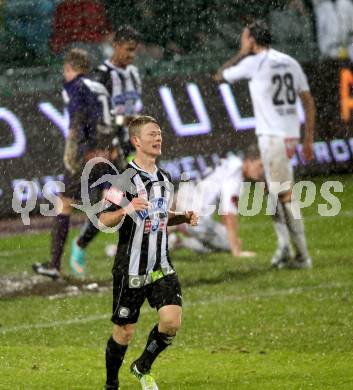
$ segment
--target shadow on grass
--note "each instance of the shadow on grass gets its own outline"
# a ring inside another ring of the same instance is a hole
[[[220,284],[226,282],[245,281],[243,280],[254,279],[258,277],[258,276],[262,276],[266,273],[271,272],[275,272],[269,267],[243,267],[239,269],[235,270],[226,270],[215,275],[210,275],[208,278],[203,275],[197,277],[187,276],[179,273],[180,280],[183,287],[192,287],[204,285],[211,285]]]

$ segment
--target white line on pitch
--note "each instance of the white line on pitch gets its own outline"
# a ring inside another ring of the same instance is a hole
[[[337,289],[352,286],[352,284],[343,284],[338,283],[334,284],[323,284],[315,286],[307,286],[290,288],[288,289],[263,291],[265,292],[243,295],[227,295],[215,299],[205,300],[198,300],[189,302],[184,305],[184,307],[190,307],[203,305],[218,304],[227,301],[241,301],[249,299],[268,298],[279,296],[284,296],[309,292],[322,289],[322,290]],[[0,329],[0,334],[37,329],[51,328],[79,324],[84,324],[90,322],[98,321],[110,318],[110,315],[106,314],[100,314],[81,318],[73,319],[28,325],[22,325]],[[150,309],[143,309],[142,312],[146,312]]]

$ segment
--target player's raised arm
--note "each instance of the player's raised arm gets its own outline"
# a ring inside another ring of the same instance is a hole
[[[220,82],[224,81],[223,71],[226,69],[236,65],[243,59],[249,55],[251,53],[253,44],[253,40],[250,36],[250,31],[246,28],[245,28],[241,36],[241,46],[239,51],[232,57],[222,65],[214,76],[215,81]]]
[[[313,142],[315,122],[316,114],[316,110],[315,103],[313,97],[309,91],[304,91],[300,93],[300,97],[302,101],[304,107],[305,115],[305,130],[303,144],[303,154],[304,158],[308,161],[312,160],[313,156]]]
[[[169,210],[168,213],[168,226],[172,226],[181,224],[186,223],[195,226],[198,224],[198,215],[193,211],[177,212]]]

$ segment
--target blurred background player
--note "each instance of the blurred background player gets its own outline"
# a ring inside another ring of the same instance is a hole
[[[276,212],[274,216],[274,225],[278,239],[278,248],[272,260],[272,265],[278,268],[288,267],[299,268],[311,268],[312,262],[308,253],[303,221],[300,216],[297,201],[293,198],[291,188],[293,184],[293,170],[290,159],[294,154],[296,146],[300,138],[300,123],[296,105],[299,96],[304,106],[305,116],[305,129],[303,145],[303,156],[308,161],[313,158],[313,135],[315,120],[315,106],[306,77],[299,63],[291,57],[270,47],[271,37],[269,29],[265,22],[259,20],[251,24],[243,30],[241,37],[241,47],[239,52],[222,66],[214,78],[218,81],[224,80],[230,83],[243,79],[248,79],[251,97],[256,120],[256,132],[261,155],[264,164],[265,174],[270,196],[276,204]],[[289,248],[290,244],[289,235],[296,251],[295,258],[291,259]],[[279,191],[275,183],[285,184],[286,190],[282,187]]]
[[[63,93],[63,98],[69,113],[69,133],[65,143],[64,160],[65,169],[64,178],[65,191],[60,196],[62,207],[55,219],[52,228],[51,262],[33,264],[33,269],[36,273],[56,279],[60,276],[61,259],[69,228],[70,217],[73,209],[71,204],[81,200],[81,176],[84,165],[90,158],[97,157],[109,158],[110,150],[104,146],[109,144],[107,138],[111,140],[111,136],[99,132],[98,123],[103,124],[109,128],[111,119],[104,109],[109,102],[109,94],[104,86],[85,77],[89,70],[90,63],[87,52],[80,49],[71,49],[64,58],[64,77],[65,81]],[[96,166],[92,171],[90,179],[95,181],[101,174],[101,166]]]
[[[142,109],[141,93],[142,91],[140,78],[138,68],[133,64],[140,39],[139,33],[135,29],[128,25],[124,25],[119,27],[114,36],[114,51],[111,59],[105,61],[91,75],[92,79],[104,85],[110,96],[110,107],[113,119],[113,125],[116,136],[113,141],[116,148],[115,154],[112,158],[119,171],[123,169],[127,162],[128,157],[133,149],[129,139],[128,130],[128,125]],[[99,231],[88,218],[78,238],[73,240],[70,258],[70,265],[73,272],[80,275],[84,269],[85,259],[85,250],[88,245],[94,238]]]
[[[187,225],[180,225],[176,228],[177,232],[170,235],[169,244],[170,249],[181,247],[187,247],[198,252],[223,251],[230,251],[234,257],[253,257],[255,253],[242,251],[242,243],[239,236],[238,213],[238,203],[244,179],[258,181],[263,178],[263,166],[257,147],[250,147],[246,152],[243,160],[233,154],[224,159],[218,167],[197,184],[189,183],[182,183],[176,196],[176,210],[181,210],[191,206],[200,214],[198,226],[191,228]],[[213,214],[206,210],[215,204],[215,211],[220,214],[222,223],[218,222],[213,218]]]
[[[92,72],[92,78],[105,86],[109,93],[111,98],[111,111],[114,119],[115,129],[125,156],[129,155],[133,149],[129,139],[128,130],[128,125],[143,108],[141,97],[142,90],[141,81],[138,69],[133,63],[135,59],[136,53],[140,39],[139,33],[132,27],[128,25],[124,25],[119,27],[114,36],[113,41],[113,54],[110,60],[106,60],[96,69]]]

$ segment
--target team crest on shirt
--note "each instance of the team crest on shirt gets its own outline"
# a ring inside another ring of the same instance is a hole
[[[160,218],[165,217],[167,216],[168,208],[168,204],[167,199],[163,197],[161,197],[150,200],[151,206],[149,209],[138,211],[137,214],[141,220],[145,220],[148,216],[153,221],[156,217]]]
[[[159,197],[154,199],[150,201],[151,206],[148,210],[144,210],[137,213],[142,220],[144,220],[144,234],[154,234],[165,229],[167,221],[168,206],[167,199],[163,197]]]

